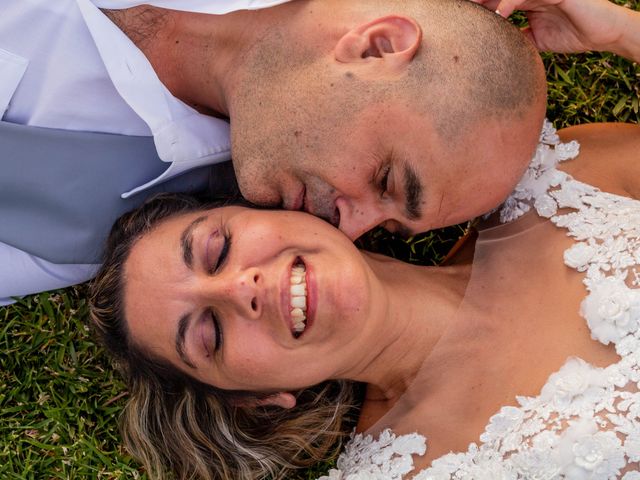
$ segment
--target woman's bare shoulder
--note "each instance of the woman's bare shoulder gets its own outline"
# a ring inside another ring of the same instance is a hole
[[[579,180],[596,186],[606,191],[636,198],[640,198],[640,126],[635,124],[615,123],[598,123],[596,124],[587,124],[563,129],[558,132],[563,142],[575,140],[580,143],[580,155],[576,160],[567,162],[561,168]]]

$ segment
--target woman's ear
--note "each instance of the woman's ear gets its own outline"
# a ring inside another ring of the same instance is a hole
[[[262,399],[238,399],[233,401],[233,404],[238,407],[275,406],[286,409],[290,409],[296,406],[296,397],[290,393],[284,392],[279,392]]]
[[[413,18],[400,15],[389,15],[358,26],[346,33],[339,39],[334,51],[336,60],[341,63],[355,64],[370,63],[374,62],[378,67],[385,67],[394,73],[410,64],[420,47],[422,40],[422,31],[420,26]]]

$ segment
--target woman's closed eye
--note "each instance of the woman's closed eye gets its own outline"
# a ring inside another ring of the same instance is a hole
[[[219,351],[222,345],[222,331],[220,323],[215,313],[212,309],[208,309],[205,313],[200,329],[200,335],[206,357],[209,358],[215,353]]]
[[[220,230],[216,230],[208,238],[206,246],[205,262],[208,274],[212,274],[218,271],[223,265],[228,255],[231,242],[231,236],[224,234],[222,234]]]
[[[220,323],[214,312],[211,310],[209,310],[209,314],[213,323],[214,329],[214,353],[220,350],[222,343],[222,331]]]

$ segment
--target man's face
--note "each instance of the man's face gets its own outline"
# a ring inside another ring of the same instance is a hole
[[[331,221],[353,240],[377,225],[404,234],[415,233],[468,220],[497,206],[512,190],[529,162],[537,141],[539,129],[509,124],[509,131],[497,122],[488,121],[479,126],[463,129],[449,141],[444,141],[426,115],[418,113],[404,102],[378,104],[374,102],[352,114],[341,115],[329,100],[323,104],[312,98],[300,98],[295,108],[282,104],[272,110],[275,114],[260,115],[261,104],[249,114],[266,120],[260,123],[251,121],[251,128],[233,128],[243,121],[240,112],[236,112],[232,126],[234,165],[242,193],[250,200],[262,204],[278,205],[291,210],[304,210]],[[305,113],[304,101],[314,104],[315,117]]]

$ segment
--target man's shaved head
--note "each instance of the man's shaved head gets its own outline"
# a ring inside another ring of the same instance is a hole
[[[230,116],[234,166],[242,193],[253,202],[305,210],[330,220],[353,238],[379,223],[392,230],[419,231],[467,220],[498,205],[518,182],[535,148],[545,109],[545,79],[538,53],[519,30],[497,15],[471,2],[460,0],[296,0],[274,7],[219,16],[171,11],[145,5],[109,15],[143,50],[171,93],[202,112]]]
[[[305,209],[333,221],[354,238],[379,222],[392,229],[422,230],[468,219],[494,207],[511,191],[533,153],[544,114],[545,79],[538,53],[526,38],[506,20],[473,3],[460,0],[319,0],[298,2],[293,20],[268,28],[247,55],[246,68],[231,103],[233,154],[241,189],[251,200]],[[408,218],[405,189],[407,164],[419,176],[424,193],[419,203],[420,218]],[[395,165],[395,192],[389,195],[377,184],[379,171]],[[484,181],[489,192],[484,198],[477,195]],[[415,41],[410,60],[407,53]],[[474,192],[476,198],[462,198]]]

